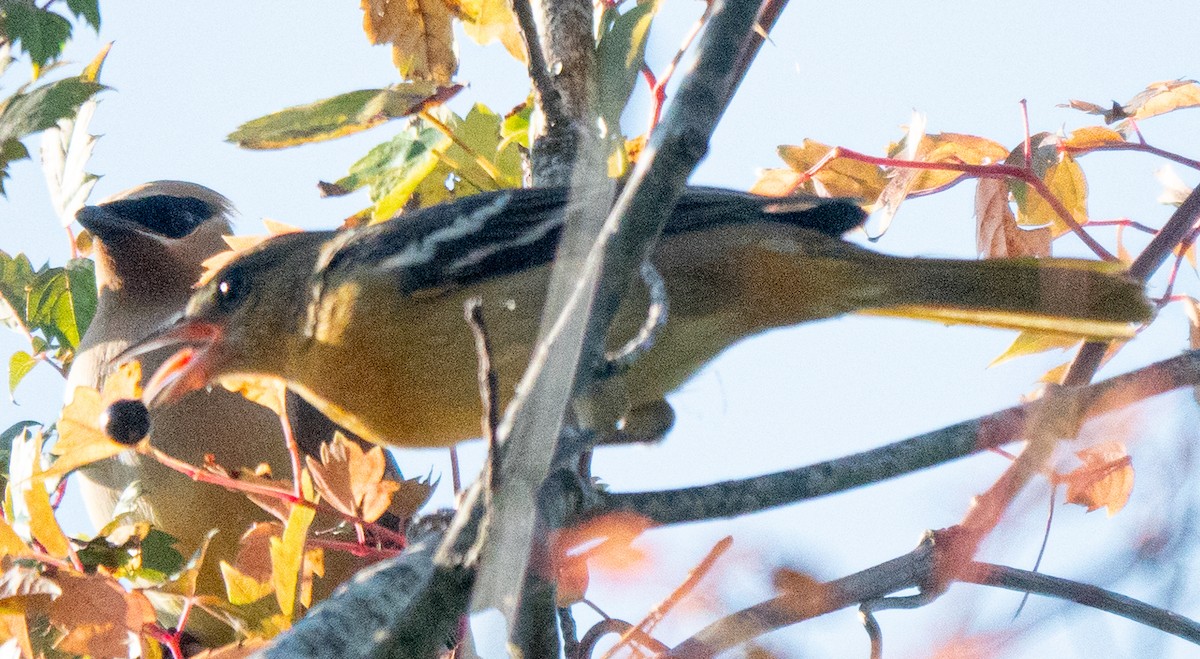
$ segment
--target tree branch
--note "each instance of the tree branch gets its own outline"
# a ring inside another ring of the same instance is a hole
[[[749,478],[665,491],[622,493],[596,492],[594,502],[580,514],[588,518],[619,511],[634,512],[662,525],[737,516],[818,497],[877,482],[950,461],[1021,439],[1029,419],[1029,405],[1011,407],[976,419],[966,421],[872,450],[795,469]],[[1086,414],[1095,416],[1168,391],[1200,382],[1200,351],[1192,351],[1087,387],[1080,392],[1092,399]]]
[[[731,74],[734,57],[751,29],[758,3],[748,0],[727,0],[715,14],[701,41],[698,61],[684,81],[662,124],[654,132],[619,200],[610,212],[581,269],[571,261],[557,263],[551,278],[577,282],[560,312],[552,296],[544,313],[553,323],[546,327],[501,427],[503,442],[499,485],[495,493],[472,606],[495,606],[504,613],[510,630],[515,629],[516,595],[524,582],[535,523],[536,495],[547,474],[570,396],[587,383],[591,370],[602,363],[604,336],[633,273],[649,251],[693,169],[706,152],[708,140],[726,106],[728,92],[741,77]],[[571,232],[570,224],[559,254],[575,252],[584,231]],[[582,383],[576,383],[582,356],[584,366]],[[557,527],[563,519],[545,518],[550,527]]]
[[[910,602],[921,604],[932,602],[950,584],[944,580],[951,575],[957,580],[1060,598],[1112,613],[1200,644],[1200,623],[1157,607],[1098,587],[1009,567],[973,562],[960,569],[951,565],[964,551],[958,544],[971,541],[961,529],[927,533],[920,545],[912,552],[854,574],[800,591],[787,592],[717,620],[667,653],[666,657],[696,659],[710,657],[771,631],[860,603],[874,602],[900,590],[918,587],[923,596]]]
[[[1195,224],[1200,213],[1200,187],[1196,187],[1171,216],[1163,227],[1130,266],[1129,275],[1145,282],[1168,259],[1172,251],[1185,237]],[[1078,386],[1091,381],[1099,367],[1109,344],[1105,342],[1088,342],[1083,345],[1072,362],[1064,379],[1064,384],[1068,386]]]

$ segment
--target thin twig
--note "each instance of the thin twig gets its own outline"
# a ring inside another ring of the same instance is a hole
[[[690,571],[686,579],[665,599],[645,616],[639,623],[623,633],[620,639],[601,658],[610,659],[622,648],[632,641],[639,633],[649,636],[654,628],[667,614],[673,608],[697,586],[699,582],[712,568],[716,561],[726,552],[733,542],[732,536],[726,536],[715,544],[697,566]]]
[[[465,304],[465,317],[474,338],[478,365],[477,372],[479,392],[482,406],[482,430],[491,456],[498,455],[496,443],[499,422],[498,393],[498,377],[492,365],[492,353],[489,337],[482,313],[482,301],[478,298],[471,298]]]
[[[302,480],[303,470],[301,456],[301,451],[295,437],[290,421],[287,409],[287,395],[280,397],[281,407],[279,418],[285,443],[289,456],[293,482],[293,496],[297,499],[303,499]]]
[[[1093,152],[1106,151],[1131,151],[1148,153],[1193,169],[1200,170],[1200,161],[1195,160],[1178,154],[1155,147],[1143,142],[1122,142],[1118,143],[1107,143],[1082,147],[1061,146],[1060,151],[1073,155],[1086,155]]]

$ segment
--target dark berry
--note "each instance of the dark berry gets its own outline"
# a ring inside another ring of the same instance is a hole
[[[112,403],[104,413],[101,421],[107,435],[116,442],[126,445],[133,445],[140,441],[150,432],[150,421],[147,408],[139,399],[123,399]]]

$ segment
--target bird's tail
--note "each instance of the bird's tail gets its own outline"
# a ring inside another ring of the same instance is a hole
[[[889,272],[888,276],[879,278],[880,285],[889,289],[878,298],[890,301],[887,306],[868,306],[861,311],[874,314],[1025,330],[1070,334],[1093,339],[1129,338],[1134,333],[1135,324],[1150,319],[1152,310],[1143,293],[1142,285],[1126,275],[1119,264],[1073,259],[1000,259],[980,261],[902,258],[871,254],[881,260],[870,269]]]

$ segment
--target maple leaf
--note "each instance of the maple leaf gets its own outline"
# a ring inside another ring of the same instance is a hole
[[[1109,516],[1114,515],[1124,507],[1130,497],[1134,482],[1134,472],[1131,459],[1122,443],[1111,441],[1081,451],[1076,454],[1084,464],[1059,479],[1067,484],[1066,502],[1086,506],[1088,513],[1106,506]]]

